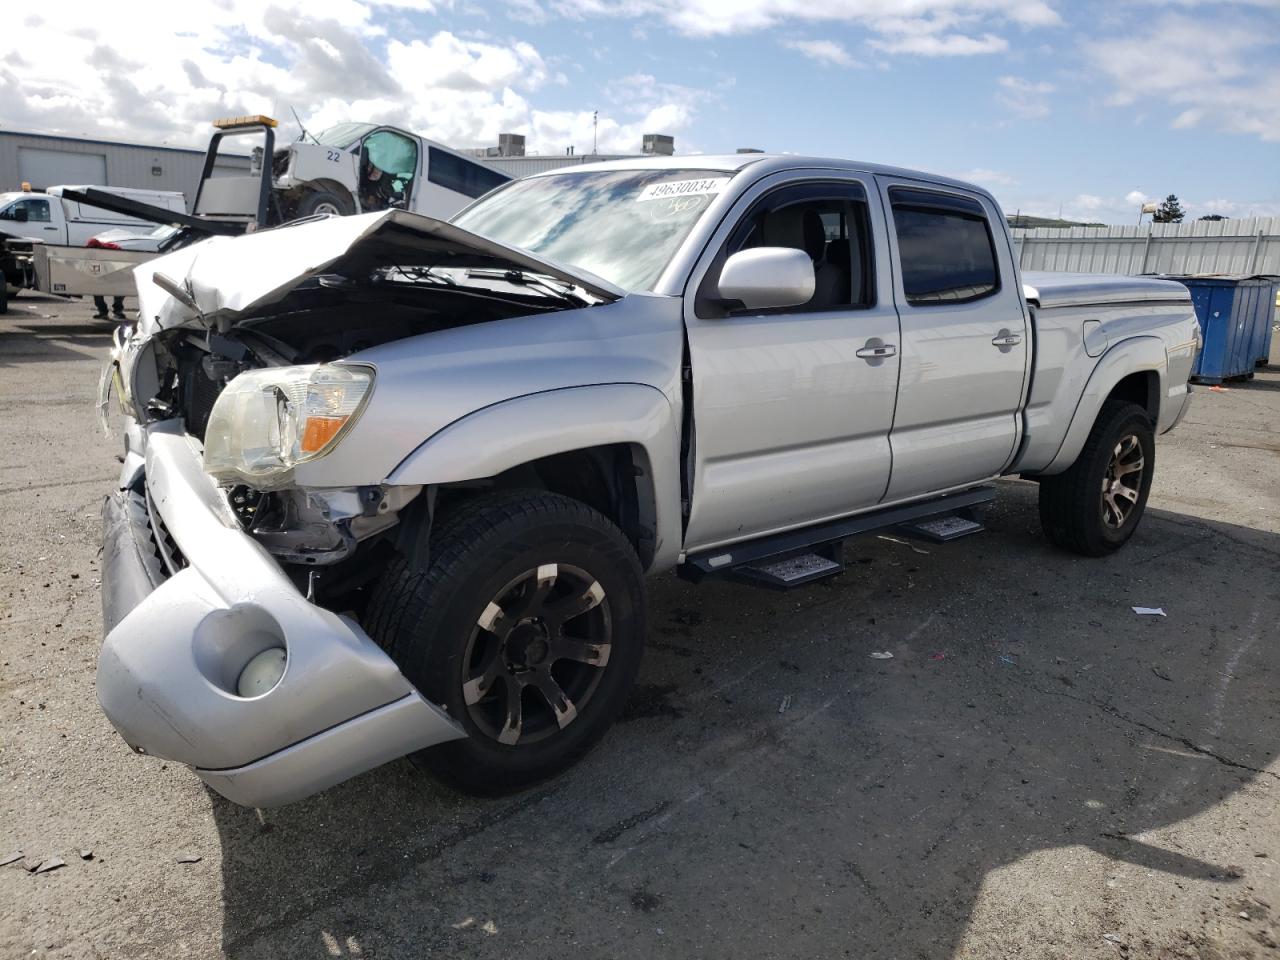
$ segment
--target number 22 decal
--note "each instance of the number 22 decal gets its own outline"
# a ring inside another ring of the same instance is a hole
[[[327,160],[331,162],[338,162],[340,157],[340,152],[333,150],[326,151],[327,156]]]

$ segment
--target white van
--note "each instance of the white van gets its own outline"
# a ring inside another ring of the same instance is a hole
[[[55,186],[42,193],[28,191],[0,193],[0,234],[41,241],[47,244],[82,247],[95,235],[112,228],[124,228],[138,234],[147,234],[157,227],[153,222],[63,199],[63,189],[84,190],[81,186]],[[185,196],[180,192],[173,192],[97,186],[96,189],[127,199],[181,213],[186,213]]]

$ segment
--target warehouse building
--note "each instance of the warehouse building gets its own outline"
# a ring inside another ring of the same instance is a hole
[[[204,150],[198,150],[0,130],[0,191],[18,190],[25,181],[35,190],[62,184],[82,184],[183,192],[190,203],[203,168]],[[215,167],[215,174],[243,173],[249,169],[250,159],[247,155],[220,154]]]
[[[642,139],[641,152],[633,154],[614,154],[578,153],[571,146],[563,154],[527,155],[525,151],[525,137],[519,134],[505,133],[499,135],[498,146],[462,151],[485,160],[492,167],[514,178],[518,178],[557,168],[645,156],[671,156],[674,152],[674,139],[671,135],[655,134],[645,134]]]

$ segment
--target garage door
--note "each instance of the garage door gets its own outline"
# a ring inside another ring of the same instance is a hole
[[[50,186],[67,184],[78,185],[103,185],[107,183],[105,154],[89,154],[36,148],[18,147],[18,166],[20,180],[31,184],[34,189],[39,190]]]

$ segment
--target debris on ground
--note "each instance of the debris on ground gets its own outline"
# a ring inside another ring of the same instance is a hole
[[[1115,933],[1109,933],[1102,936],[1103,940],[1119,945],[1123,945],[1123,939]]]
[[[1166,614],[1162,607],[1153,607],[1133,606],[1132,609],[1135,614],[1140,615],[1145,615],[1166,617]]]
[[[22,859],[24,855],[21,851],[15,851],[0,858],[0,866],[6,866]]]
[[[778,709],[778,713],[781,714],[785,712],[791,705],[792,701],[792,696],[789,694],[783,696],[782,700]]]
[[[180,864],[192,864],[200,862],[203,858],[199,855],[188,854],[184,854],[176,857],[176,862]]]
[[[1015,658],[1007,654],[1000,654],[998,660],[1002,663],[1009,665],[1017,665],[1017,662]]]
[[[884,651],[882,652],[871,652],[869,656],[873,659],[882,660],[887,660],[892,659],[894,655],[888,651]]]
[[[930,660],[937,661],[944,660],[946,656],[945,652],[938,651],[940,652],[936,652],[930,656]]]
[[[60,868],[66,866],[65,861],[58,857],[51,857],[41,862],[32,872],[36,874],[43,874]]]
[[[92,849],[85,848],[79,850],[79,855],[82,860],[88,861],[93,859],[94,855]]]
[[[930,555],[930,551],[921,548],[905,540],[880,534],[877,538],[883,540],[901,545],[907,546],[913,551],[918,554],[925,555]]]
[[[1168,682],[1173,682],[1173,678],[1157,667],[1153,666],[1151,669],[1154,675],[1155,675],[1159,678]]]

